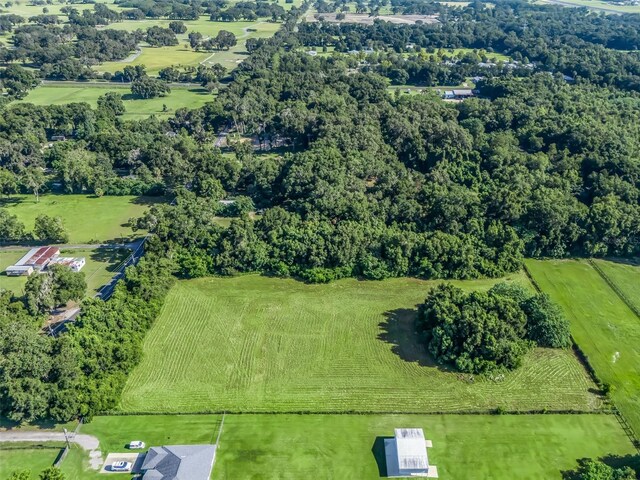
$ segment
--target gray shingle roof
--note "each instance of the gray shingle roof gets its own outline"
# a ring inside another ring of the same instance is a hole
[[[205,480],[209,479],[215,456],[216,445],[179,445],[175,446],[150,447],[141,468],[144,473],[143,480]]]

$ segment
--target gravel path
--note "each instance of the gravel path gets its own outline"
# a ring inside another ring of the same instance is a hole
[[[0,442],[48,442],[52,441],[59,442],[65,442],[65,435],[61,432],[22,431],[2,431],[0,434]],[[75,443],[85,450],[89,451],[90,461],[91,467],[96,470],[100,469],[103,462],[101,452],[99,449],[99,441],[95,436],[84,434],[76,434],[71,432],[68,434],[71,442]]]

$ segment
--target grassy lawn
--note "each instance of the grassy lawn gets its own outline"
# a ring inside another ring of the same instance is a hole
[[[498,480],[561,479],[561,471],[574,468],[577,458],[610,455],[626,456],[634,453],[633,447],[612,415],[603,415],[294,415],[242,414],[226,416],[212,479],[216,480],[269,479],[377,479],[385,474],[383,439],[393,435],[393,428],[400,427],[424,428],[426,437],[434,443],[429,452],[430,463],[437,466],[441,478],[460,479],[473,478]],[[125,446],[131,439],[142,440],[149,446],[215,443],[221,419],[220,415],[153,415],[149,416],[101,416],[82,426],[80,432],[98,437],[103,459],[109,453],[126,452]],[[55,454],[49,455],[50,450],[4,451],[0,448],[0,479],[16,468],[26,465],[39,472],[53,461]],[[69,480],[97,480],[105,477],[90,468],[88,453],[75,446],[61,465]],[[115,478],[130,478],[127,474]]]
[[[131,252],[125,249],[61,249],[61,255],[73,257],[85,257],[86,264],[82,271],[85,275],[87,283],[87,296],[92,296],[96,294],[100,288],[106,284],[113,278],[116,268],[129,256]],[[14,277],[7,277],[3,270],[13,264],[26,253],[28,249],[23,250],[0,250],[0,288],[13,291],[17,295],[21,295],[27,280],[26,276]]]
[[[232,278],[209,278],[179,282],[171,291],[160,316],[145,339],[143,360],[130,376],[120,406],[121,411],[178,413],[227,411],[264,412],[342,412],[346,411],[383,412],[440,412],[493,409],[499,406],[509,410],[550,409],[590,409],[599,407],[601,401],[587,390],[594,385],[570,351],[537,349],[526,358],[522,368],[501,378],[474,378],[438,367],[415,340],[413,325],[416,304],[422,302],[433,282],[403,278],[374,283],[347,279],[324,285],[309,285],[293,280],[248,275]],[[496,280],[457,282],[468,289],[488,289]],[[510,280],[527,284],[524,274],[514,274]]]
[[[602,380],[612,385],[614,389],[612,396],[614,402],[634,428],[640,434],[640,351],[637,347],[640,343],[640,320],[615,293],[598,273],[588,262],[575,260],[565,261],[538,261],[528,260],[527,265],[540,287],[562,306],[571,323],[572,334],[580,347],[588,356],[590,362]],[[637,272],[625,278],[629,288],[637,289]],[[619,274],[618,279],[624,278]]]
[[[214,480],[259,479],[377,479],[385,474],[383,438],[391,436],[395,427],[418,427],[424,429],[425,436],[433,442],[433,447],[428,451],[430,463],[437,466],[440,478],[449,479],[533,480],[544,479],[561,479],[561,471],[575,468],[576,459],[611,454],[625,455],[634,453],[632,446],[612,415],[510,415],[504,416],[430,415],[226,415],[213,476]]]
[[[230,70],[236,67],[247,55],[245,43],[248,38],[263,38],[270,37],[280,28],[281,24],[270,22],[265,19],[252,22],[243,21],[235,22],[209,22],[208,17],[204,16],[195,21],[185,21],[188,30],[185,34],[177,35],[180,43],[176,46],[166,47],[154,47],[142,46],[142,53],[132,61],[128,62],[119,61],[113,62],[106,62],[95,67],[100,72],[121,70],[127,65],[145,65],[149,74],[155,75],[162,68],[173,65],[197,65],[201,63],[209,65],[219,63]],[[225,30],[235,34],[238,40],[238,44],[230,50],[210,52],[197,52],[191,49],[188,44],[188,33],[194,31],[202,33],[205,38],[217,35],[220,30]],[[157,19],[138,21],[125,21],[112,24],[105,28],[127,30],[132,31],[140,28],[145,30],[151,26],[156,25],[168,27],[170,20]]]
[[[627,301],[636,309],[640,311],[640,265],[636,265],[625,263],[597,259],[592,260],[597,264],[607,277],[622,293]]]
[[[31,445],[24,443],[6,443],[0,445],[0,479],[6,480],[13,471],[27,469],[31,470],[31,479],[37,479],[40,472],[54,463],[64,444],[47,443],[39,446]]]
[[[106,196],[98,198],[86,195],[42,195],[38,204],[31,195],[16,195],[0,200],[0,206],[8,209],[9,213],[16,215],[29,231],[33,228],[36,217],[41,214],[61,217],[70,237],[69,243],[94,243],[135,236],[128,224],[129,218],[141,216],[150,204],[163,201],[161,197]]]
[[[112,85],[100,86],[92,85],[80,86],[76,84],[68,85],[42,85],[31,91],[26,98],[15,103],[32,103],[38,105],[59,105],[84,102],[89,104],[95,109],[98,98],[108,92],[116,92],[122,95],[126,111],[122,118],[129,119],[139,119],[154,115],[162,118],[172,115],[176,109],[186,106],[190,108],[197,108],[214,99],[213,95],[203,88],[189,88],[171,87],[171,92],[168,96],[149,99],[138,98],[130,93],[130,85],[116,86]],[[167,112],[163,111],[163,105],[167,105]]]

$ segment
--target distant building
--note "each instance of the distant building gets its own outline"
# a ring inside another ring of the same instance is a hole
[[[37,247],[32,249],[15,263],[13,266],[30,266],[36,271],[41,271],[49,264],[52,258],[59,255],[60,251],[58,247]]]
[[[146,455],[141,468],[143,475],[141,480],[209,480],[215,459],[216,445],[179,445],[173,446],[151,447]]]
[[[455,89],[453,90],[448,90],[444,92],[443,98],[447,100],[463,100],[475,96],[473,90],[469,89]]]
[[[61,257],[57,256],[52,258],[49,265],[56,264],[62,265],[66,266],[75,272],[78,272],[85,266],[86,262],[84,257]]]
[[[29,275],[34,272],[38,272],[42,271],[52,264],[61,264],[67,266],[73,271],[78,272],[84,267],[86,262],[84,257],[60,257],[60,250],[56,247],[37,247],[30,250],[13,265],[9,266],[5,271],[8,276],[14,276]]]
[[[307,52],[308,55],[313,56],[317,56],[318,52],[314,50],[311,50]]]
[[[427,452],[427,447],[431,447],[431,441],[425,440],[423,430],[418,428],[396,428],[394,438],[389,438],[384,440],[387,472],[387,477],[417,477],[438,478],[437,468],[429,464]]]
[[[33,267],[29,266],[23,266],[13,265],[8,267],[5,271],[8,276],[26,276],[30,275],[34,271]]]

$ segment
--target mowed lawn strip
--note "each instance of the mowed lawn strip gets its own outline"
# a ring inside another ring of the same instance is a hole
[[[533,277],[544,291],[562,306],[571,323],[571,330],[575,340],[588,357],[591,364],[603,382],[613,385],[612,397],[615,404],[632,425],[637,434],[640,434],[640,348],[640,320],[587,261],[570,260],[564,261],[542,261],[528,260],[527,265]],[[628,282],[632,282],[638,278],[634,275],[629,275]]]
[[[164,201],[162,197],[106,196],[98,198],[86,195],[55,195],[51,194],[42,196],[37,204],[33,195],[16,195],[0,200],[0,206],[5,208],[25,224],[27,231],[32,231],[37,216],[41,214],[62,218],[65,227],[69,234],[69,243],[76,244],[103,242],[127,237],[140,236],[140,231],[135,235],[128,224],[129,219],[133,217],[140,217],[152,204]]]
[[[508,410],[590,410],[600,407],[600,400],[588,390],[595,387],[571,351],[538,349],[530,353],[517,371],[489,379],[451,372],[434,364],[414,335],[415,308],[436,283],[406,278],[369,282],[347,279],[324,285],[309,285],[293,280],[248,275],[231,278],[208,278],[178,282],[170,292],[160,316],[145,339],[143,361],[129,376],[119,410],[136,413],[248,412],[419,412],[486,411],[500,406]],[[487,289],[499,280],[455,282],[466,289]],[[527,284],[526,278],[519,272],[508,280]]]
[[[598,457],[611,454],[623,456],[636,453],[613,415],[550,415],[251,415],[227,415],[213,474],[213,480],[270,479],[292,480],[311,478],[315,480],[332,479],[379,479],[385,472],[383,437],[393,436],[394,427],[423,427],[426,438],[433,441],[433,447],[428,450],[429,462],[437,467],[440,479],[540,480],[562,479],[561,471],[575,468],[577,458]]]
[[[602,271],[609,281],[613,283],[619,290],[625,300],[638,312],[640,311],[640,266],[631,264],[605,260],[601,259],[594,259],[593,261]]]

